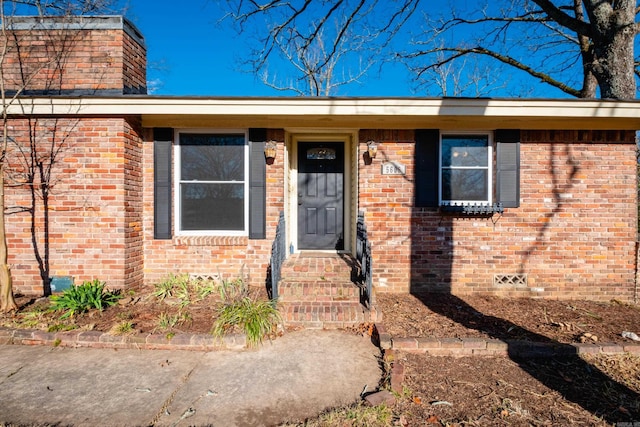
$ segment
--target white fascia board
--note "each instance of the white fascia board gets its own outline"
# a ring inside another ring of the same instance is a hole
[[[9,115],[91,116],[95,115],[122,116],[128,115],[217,116],[294,117],[298,116],[343,117],[502,117],[550,119],[570,118],[636,119],[640,129],[640,101],[568,100],[487,99],[446,98],[442,99],[398,98],[218,98],[130,96],[109,98],[79,97],[35,97],[21,98],[6,107]]]

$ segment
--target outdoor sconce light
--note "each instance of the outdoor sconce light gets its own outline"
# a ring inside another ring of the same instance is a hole
[[[371,140],[367,142],[367,147],[368,147],[367,151],[370,159],[374,159],[377,155],[378,145],[375,141]]]
[[[276,157],[277,149],[277,143],[274,141],[269,141],[265,143],[264,153],[267,165],[268,164],[273,164],[274,161]]]

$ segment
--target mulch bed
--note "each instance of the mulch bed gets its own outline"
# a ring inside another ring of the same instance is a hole
[[[632,342],[621,336],[624,331],[640,334],[640,306],[615,301],[607,302],[546,300],[534,299],[504,298],[492,296],[457,296],[434,293],[414,295],[394,294],[377,294],[377,307],[383,314],[383,322],[387,331],[393,337],[414,337],[459,338],[470,337],[504,339],[517,339],[541,342],[576,343],[581,342]]]
[[[396,418],[393,424],[403,426],[425,425],[456,426],[556,426],[560,425],[625,426],[640,425],[640,355],[627,354],[570,356],[559,358],[529,359],[516,360],[505,357],[434,357],[423,354],[399,353],[396,362],[404,365],[404,389],[393,408]],[[566,343],[591,342],[631,342],[622,336],[623,330],[640,334],[640,307],[619,302],[563,301],[504,298],[489,296],[455,296],[443,294],[404,295],[378,294],[377,307],[383,314],[383,324],[392,337],[408,337],[459,338],[472,337]]]

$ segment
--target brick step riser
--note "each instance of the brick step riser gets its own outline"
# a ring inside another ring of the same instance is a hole
[[[302,322],[287,322],[286,325],[290,327],[296,328],[313,329],[339,329],[354,328],[365,322],[360,321],[356,322],[343,322],[321,321],[306,321]]]
[[[349,303],[340,305],[336,304],[319,305],[299,304],[293,304],[291,305],[283,304],[280,311],[283,320],[286,325],[299,325],[323,323],[324,324],[335,323],[356,325],[369,319],[359,304]]]
[[[334,272],[330,273],[324,272],[302,272],[304,273],[282,270],[281,273],[281,280],[296,281],[294,280],[309,281],[314,281],[319,282],[326,281],[352,281],[352,274],[350,271],[344,272]]]
[[[351,283],[345,284],[294,283],[281,282],[278,288],[278,294],[280,301],[330,301],[334,300],[339,301],[350,300],[359,302],[360,294],[360,289]]]

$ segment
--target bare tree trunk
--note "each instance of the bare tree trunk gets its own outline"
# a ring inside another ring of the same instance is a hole
[[[606,99],[634,99],[636,95],[635,65],[634,56],[634,42],[637,35],[635,22],[636,8],[634,0],[622,0],[614,6],[608,2],[603,2],[595,0],[585,0],[586,10],[592,23],[592,34],[594,58],[592,69],[600,88],[600,97]]]
[[[8,248],[6,236],[5,225],[6,215],[5,217],[4,184],[4,162],[0,162],[0,312],[9,312],[19,309],[14,298],[12,284],[12,280],[8,263]]]
[[[636,95],[636,86],[634,62],[628,59],[633,58],[634,36],[632,32],[628,32],[623,30],[615,34],[608,43],[601,47],[597,46],[596,49],[597,62],[595,75],[598,81],[601,93],[601,98],[606,99],[635,99]]]

